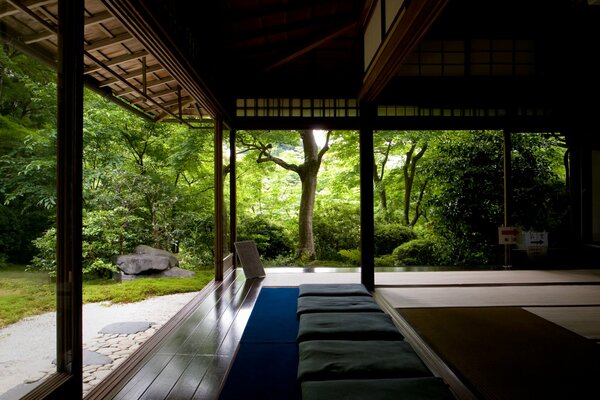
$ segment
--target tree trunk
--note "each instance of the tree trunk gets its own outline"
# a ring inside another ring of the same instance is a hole
[[[317,178],[316,174],[306,174],[301,178],[302,186],[299,215],[299,243],[297,257],[309,260],[313,260],[316,256],[313,231],[313,223],[314,207],[316,191]]]
[[[303,146],[304,157],[304,161],[301,165],[291,164],[277,157],[271,155],[272,145],[263,143],[255,139],[252,141],[242,142],[247,148],[259,151],[257,163],[269,162],[273,162],[283,168],[294,172],[299,175],[302,185],[301,199],[299,213],[299,245],[297,251],[297,257],[306,260],[314,260],[316,256],[313,231],[313,219],[317,182],[317,177],[323,156],[329,150],[329,142],[331,131],[327,133],[326,141],[323,147],[319,150],[312,130],[304,130],[299,131]]]
[[[314,260],[316,256],[313,231],[313,220],[317,181],[317,177],[320,166],[319,150],[314,137],[312,130],[304,130],[300,132],[303,144],[305,162],[300,166],[299,171],[302,187],[299,215],[299,243],[297,257],[309,260]]]
[[[413,143],[407,154],[406,152],[405,162],[402,168],[403,172],[405,188],[404,195],[403,224],[413,227],[416,223],[420,215],[420,214],[417,206],[415,213],[416,218],[410,219],[410,210],[411,196],[416,173],[416,168],[417,164],[424,154],[427,149],[427,143],[425,143],[419,152],[415,155],[414,153],[417,143]],[[421,192],[418,204],[419,206],[422,199],[422,194]]]

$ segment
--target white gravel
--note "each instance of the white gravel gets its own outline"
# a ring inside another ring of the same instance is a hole
[[[29,317],[7,327],[0,329],[0,395],[20,384],[33,382],[38,380],[54,368],[52,363],[56,358],[56,313],[52,312],[32,317]],[[83,305],[83,340],[84,346],[95,338],[100,330],[107,325],[118,322],[146,321],[160,325],[165,323],[195,296],[199,292],[192,292],[151,298],[140,302],[127,304],[91,303]]]

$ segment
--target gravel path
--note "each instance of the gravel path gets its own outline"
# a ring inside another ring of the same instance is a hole
[[[84,348],[111,357],[111,364],[84,367],[84,372],[88,377],[87,388],[88,390],[142,343],[192,299],[199,292],[192,292],[151,298],[140,302],[127,304],[91,303],[83,305],[83,336]],[[17,394],[29,389],[56,368],[53,364],[56,358],[56,313],[52,312],[24,319],[0,330],[0,400],[21,397]],[[148,322],[150,326],[148,330],[134,334],[115,334],[110,335],[98,333],[105,327],[111,324],[124,322]]]

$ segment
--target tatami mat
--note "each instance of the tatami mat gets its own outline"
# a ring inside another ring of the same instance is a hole
[[[383,297],[394,308],[456,307],[482,307],[505,306],[553,306],[600,305],[600,285],[553,285],[549,286],[517,286],[449,287],[437,288],[433,287],[401,288],[379,288],[375,291]]]
[[[590,307],[526,307],[524,309],[554,323],[581,335],[589,339],[600,341],[600,307],[588,306]]]
[[[600,270],[564,270],[542,271],[484,270],[486,271],[446,271],[424,272],[376,272],[375,277],[375,286],[419,286],[484,285],[521,285],[526,284],[530,285],[564,283],[600,283]],[[310,272],[301,268],[267,268],[263,286],[284,287],[292,287],[304,283],[360,283],[360,272],[336,272],[333,268],[324,269],[328,272]]]

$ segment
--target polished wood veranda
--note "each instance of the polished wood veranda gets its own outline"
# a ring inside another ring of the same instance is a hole
[[[305,283],[351,283],[360,281],[360,272],[339,273],[332,270],[294,269],[277,268],[268,270],[266,278],[246,280],[242,271],[230,271],[221,282],[211,284],[204,289],[170,321],[88,395],[85,399],[217,399],[234,357],[241,337],[261,287],[290,287]],[[460,383],[452,372],[419,338],[394,310],[400,307],[478,306],[505,305],[524,307],[538,315],[594,341],[600,341],[600,270],[588,270],[506,271],[396,272],[376,273],[375,297],[394,318],[401,331],[414,346],[435,374],[444,377],[460,399],[476,398]]]

